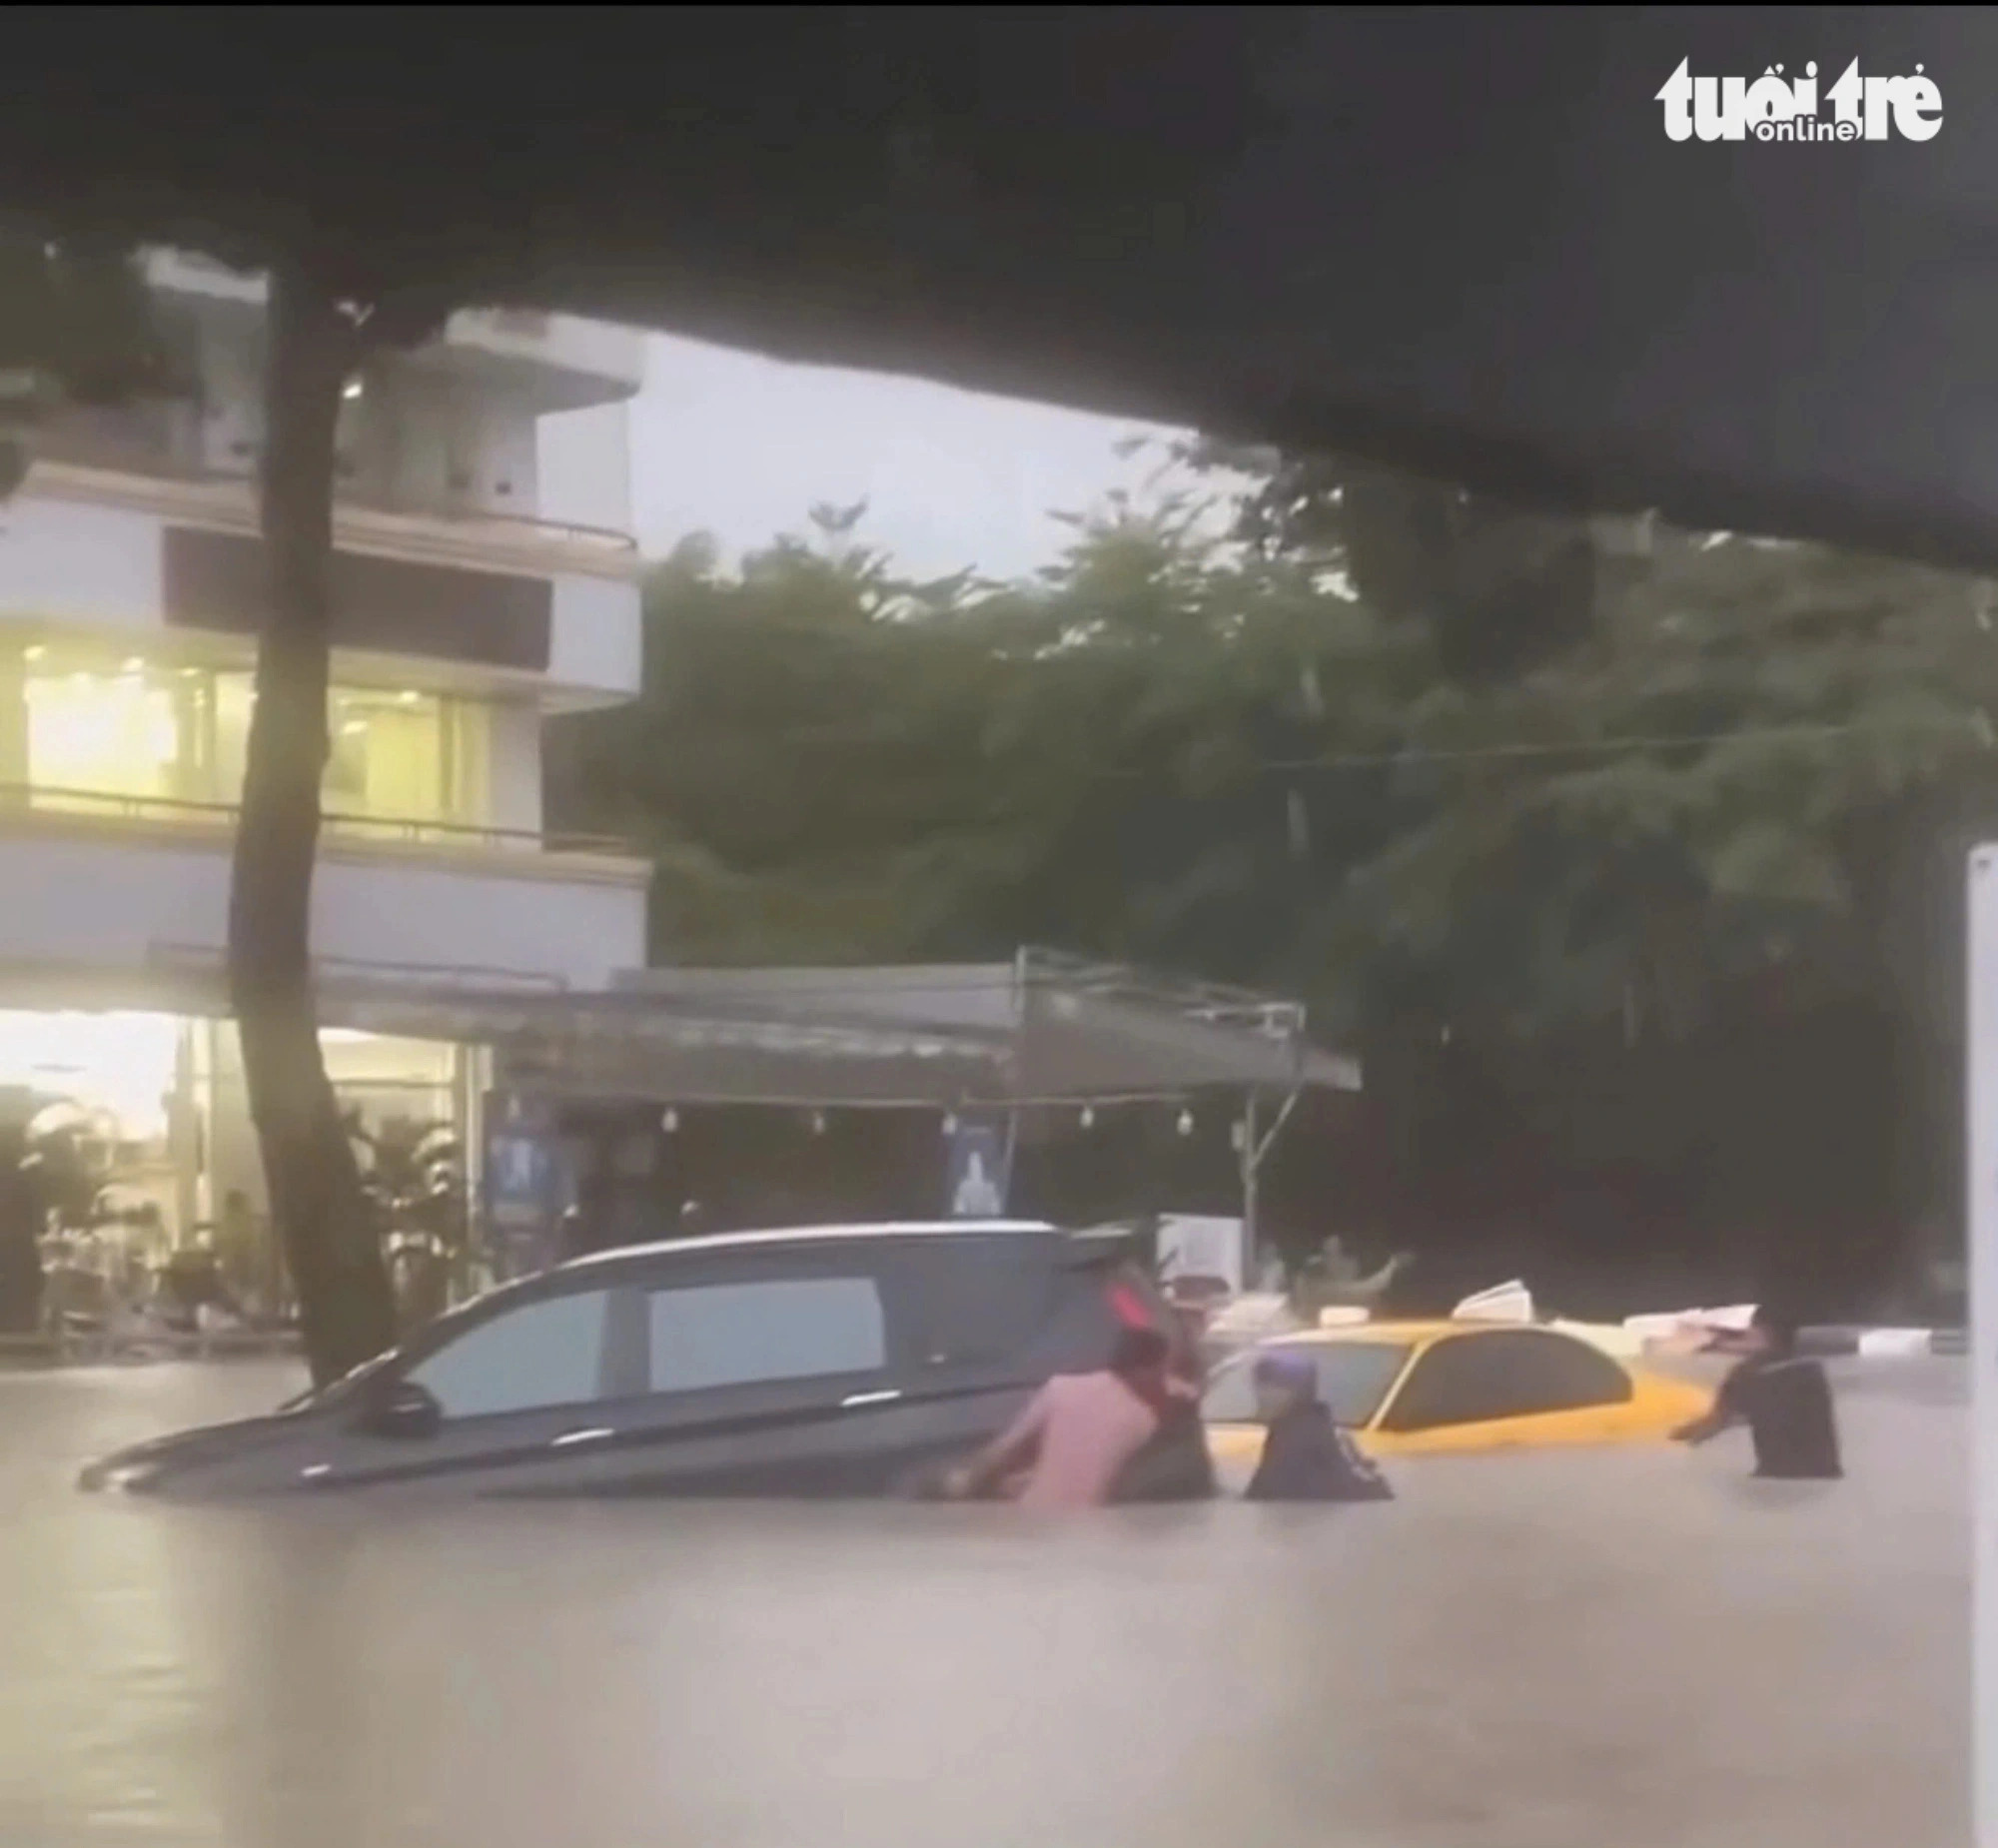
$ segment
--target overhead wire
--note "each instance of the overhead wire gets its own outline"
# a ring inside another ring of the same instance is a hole
[[[1256,773],[1294,773],[1326,768],[1377,768],[1477,760],[1606,756],[1640,751],[1709,746],[1738,741],[1821,740],[1829,738],[1901,731],[1961,731],[1971,733],[1988,748],[1998,743],[1991,720],[1981,712],[1945,718],[1740,727],[1702,732],[1631,734],[1607,738],[1541,742],[1513,741],[1463,747],[1414,747],[1362,752],[1333,752],[1307,757],[1260,760],[1250,768]],[[1116,767],[1097,772],[1106,777],[1141,778],[1156,775],[1155,769]]]

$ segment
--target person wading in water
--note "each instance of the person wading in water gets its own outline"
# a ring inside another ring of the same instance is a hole
[[[945,1475],[943,1489],[950,1498],[972,1498],[1000,1488],[1026,1507],[1063,1508],[1099,1505],[1109,1500],[1122,1470],[1158,1433],[1171,1391],[1167,1377],[1171,1345],[1155,1329],[1126,1327],[1119,1331],[1108,1366],[1095,1373],[1056,1376],[1040,1388],[1012,1424],[967,1463]]]
[[[1831,1389],[1822,1363],[1797,1353],[1795,1319],[1759,1306],[1750,1325],[1750,1352],[1723,1380],[1709,1412],[1674,1431],[1674,1439],[1693,1445],[1704,1443],[1736,1423],[1748,1425],[1755,1459],[1754,1475],[1766,1479],[1807,1480],[1839,1479],[1843,1475]]]
[[[1317,1367],[1309,1354],[1277,1349],[1256,1359],[1253,1371],[1256,1398],[1267,1432],[1259,1465],[1245,1492],[1245,1499],[1263,1501],[1379,1501],[1393,1499],[1392,1490],[1379,1470],[1335,1420],[1320,1395]]]

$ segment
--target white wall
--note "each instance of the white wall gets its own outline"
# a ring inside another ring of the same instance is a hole
[[[500,401],[488,403],[479,409],[471,443],[475,500],[485,511],[500,515],[532,516],[538,514],[537,454],[534,419],[523,407]]]
[[[541,756],[540,714],[534,707],[508,701],[492,709],[491,728],[490,791],[493,824],[497,827],[538,833],[541,827],[543,786]]]
[[[541,417],[536,426],[540,503],[543,517],[623,533],[633,532],[631,422],[627,407],[619,404]]]
[[[0,508],[0,609],[11,615],[127,631],[160,628],[163,599],[163,522],[155,515],[118,508],[62,502],[23,493]]]
[[[558,686],[597,689],[635,697],[642,687],[642,629],[640,588],[636,583],[574,575],[554,578],[548,679]]]
[[[604,986],[614,972],[644,961],[645,888],[642,879],[551,878],[552,861],[522,853],[522,871],[341,857],[337,847],[324,855],[314,883],[313,953],[330,963],[373,963],[517,976],[552,976],[577,989]],[[226,840],[166,844],[124,833],[99,837],[37,832],[47,821],[0,824],[0,961],[140,970],[169,950],[219,950],[225,941],[229,866]]]

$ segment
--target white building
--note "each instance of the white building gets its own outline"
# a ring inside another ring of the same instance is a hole
[[[261,439],[262,282],[167,252],[148,266],[164,330],[200,390],[188,400],[63,417],[17,496],[0,508],[0,1084],[67,1096],[114,1119],[126,1178],[159,1204],[170,1234],[186,1234],[238,1188],[261,1206],[262,1188],[230,1024],[171,1015],[169,972],[221,957],[235,806],[240,792],[263,579],[254,480]],[[333,739],[313,920],[314,955],[327,970],[380,969],[493,985],[591,989],[644,960],[645,866],[611,848],[542,836],[539,728],[548,714],[632,697],[640,680],[639,594],[622,406],[642,383],[643,336],[563,316],[502,312],[462,313],[430,348],[377,361],[351,389],[339,446]],[[372,1115],[473,1123],[484,1059],[466,1049],[330,1032],[327,1053],[337,1083]],[[590,460],[591,502],[554,519],[539,465],[541,420],[582,410],[605,448]]]

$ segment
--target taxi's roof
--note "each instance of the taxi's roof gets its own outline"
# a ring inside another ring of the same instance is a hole
[[[1263,1345],[1300,1342],[1315,1343],[1341,1342],[1346,1343],[1406,1344],[1423,1343],[1457,1335],[1521,1328],[1537,1328],[1543,1325],[1471,1320],[1436,1319],[1428,1320],[1388,1320],[1329,1325],[1269,1338]]]

